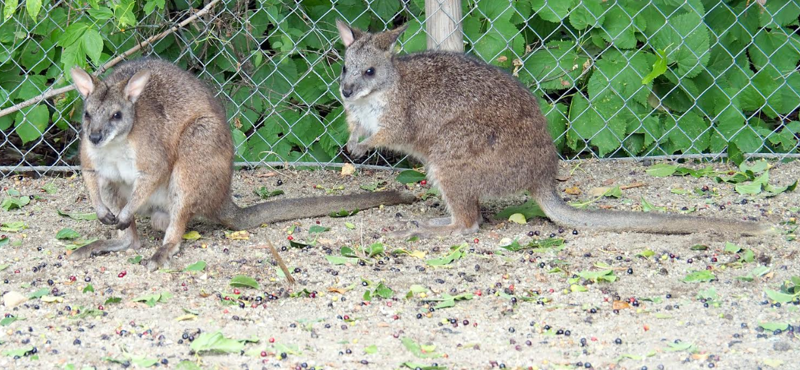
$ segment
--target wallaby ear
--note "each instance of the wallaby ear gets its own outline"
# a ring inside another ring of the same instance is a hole
[[[404,24],[404,25],[391,30],[380,33],[374,36],[376,46],[383,50],[387,51],[391,51],[394,45],[399,37],[407,28],[409,24]]]
[[[69,71],[73,81],[73,84],[82,96],[84,98],[88,97],[95,89],[95,81],[94,77],[78,67],[74,67]]]
[[[343,43],[347,48],[351,45],[364,34],[362,31],[355,28],[350,27],[347,23],[339,19],[336,20],[336,25]]]
[[[128,100],[134,104],[144,90],[149,80],[150,76],[150,72],[146,70],[141,71],[137,72],[134,76],[130,78],[124,90],[124,98]]]

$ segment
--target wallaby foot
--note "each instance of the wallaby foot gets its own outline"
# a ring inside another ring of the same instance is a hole
[[[180,248],[180,243],[174,243],[170,244],[165,244],[158,248],[151,258],[142,261],[142,264],[150,271],[154,271],[160,268],[169,268],[170,266],[169,261],[171,257],[179,252]]]
[[[100,240],[93,242],[74,251],[70,254],[69,259],[74,260],[79,260],[105,253],[125,250],[131,248],[138,249],[141,245],[135,225],[133,221],[128,229],[119,232],[119,237],[114,239]]]
[[[466,235],[476,233],[479,229],[479,225],[476,221],[472,226],[468,227],[458,224],[436,225],[431,225],[434,221],[441,222],[445,219],[433,219],[425,223],[428,224],[415,229],[407,229],[394,231],[387,234],[391,238],[395,238],[406,239],[414,237],[424,239],[434,237],[444,237],[454,235]]]

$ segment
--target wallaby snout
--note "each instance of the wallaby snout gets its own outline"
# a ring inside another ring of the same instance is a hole
[[[341,92],[344,97],[347,98],[351,97],[353,93],[353,90],[352,85],[348,84],[343,86]]]
[[[91,132],[89,135],[89,140],[95,145],[99,144],[102,141],[103,137],[103,136],[101,132]]]

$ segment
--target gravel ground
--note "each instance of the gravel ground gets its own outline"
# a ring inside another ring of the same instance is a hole
[[[670,212],[697,209],[692,214],[737,219],[755,218],[774,225],[784,232],[760,238],[707,234],[669,236],[562,229],[538,217],[522,225],[490,217],[510,205],[523,203],[525,195],[487,201],[482,208],[486,219],[478,235],[408,242],[390,240],[382,235],[411,221],[443,216],[445,209],[435,196],[412,205],[366,210],[347,218],[304,219],[251,230],[244,236],[202,223],[190,225],[202,238],[186,242],[172,263],[175,268],[206,262],[202,271],[148,271],[133,262],[137,255],[150,256],[162,235],[142,226],[144,248],[76,262],[63,258],[71,241],[55,239],[60,229],[71,228],[83,239],[110,237],[111,229],[96,222],[62,217],[56,212],[92,212],[80,177],[6,178],[0,185],[37,198],[21,209],[0,212],[1,223],[22,222],[28,227],[20,232],[2,231],[8,237],[0,245],[4,321],[0,327],[0,369],[156,367],[218,369],[396,369],[400,368],[485,369],[499,368],[544,369],[686,369],[714,367],[724,369],[796,368],[800,315],[796,303],[775,304],[765,293],[800,275],[799,250],[791,225],[798,212],[798,193],[788,192],[772,197],[739,195],[732,184],[716,183],[711,177],[653,177],[640,162],[590,162],[562,164],[562,189],[569,189],[571,201],[591,201],[593,188],[623,186],[621,198],[599,198],[591,207],[641,211],[643,199]],[[335,171],[261,171],[237,172],[234,192],[240,205],[259,201],[252,191],[261,186],[286,192],[276,198],[365,191],[358,188],[385,180],[390,188],[402,188],[391,172],[363,172],[344,177]],[[334,264],[343,245],[357,250],[381,242],[386,253],[362,258],[363,263]],[[769,182],[784,186],[800,178],[800,163],[773,163]],[[279,276],[264,242],[268,239],[278,246],[298,283],[292,286]],[[552,235],[565,240],[564,246],[510,251],[500,248],[511,239],[525,247],[532,240],[547,240]],[[709,282],[683,282],[694,271],[707,271],[717,278]],[[258,288],[230,286],[237,274],[257,279]],[[459,255],[445,266],[432,266],[429,260]],[[30,299],[11,309],[13,291]],[[362,301],[366,291],[393,297]],[[289,234],[295,242],[314,242],[313,247],[290,247]],[[210,344],[209,338],[217,331],[227,338]],[[428,186],[415,185],[410,190],[423,195]],[[737,279],[761,269],[752,281]],[[311,235],[316,224],[331,230]],[[202,343],[224,351],[203,351]]]

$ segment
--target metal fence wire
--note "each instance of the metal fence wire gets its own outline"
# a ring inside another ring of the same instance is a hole
[[[343,50],[334,22],[338,17],[362,29],[377,31],[409,24],[398,44],[400,54],[422,50],[427,46],[427,30],[449,0],[426,0],[408,0],[69,0],[2,0],[3,18],[0,33],[0,172],[4,176],[17,171],[45,172],[75,169],[80,126],[81,98],[71,88],[67,70],[76,65],[91,72],[103,70],[121,60],[150,55],[172,61],[207,81],[225,104],[236,147],[236,161],[245,166],[333,166],[348,162],[388,168],[410,166],[409,158],[375,151],[366,158],[350,158],[343,147],[348,135],[338,88]],[[462,0],[460,11],[444,14],[460,26],[455,28],[466,52],[509,71],[538,96],[562,159],[592,158],[705,157],[738,154],[784,158],[798,156],[800,89],[800,58],[799,3],[795,0]]]

